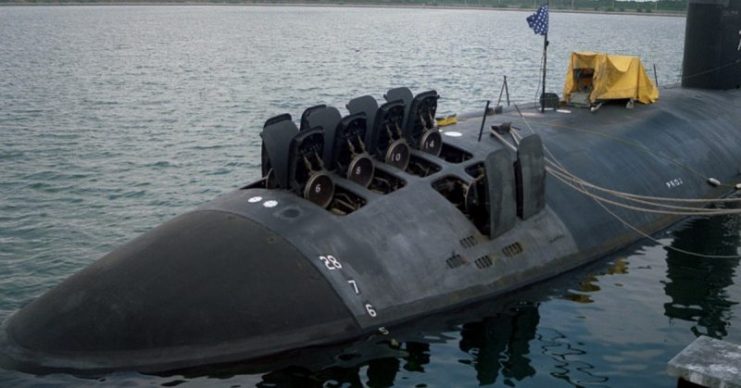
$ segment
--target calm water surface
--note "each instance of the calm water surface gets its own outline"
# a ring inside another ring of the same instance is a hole
[[[117,246],[172,217],[258,177],[260,132],[264,119],[286,111],[297,117],[306,106],[322,103],[343,107],[350,98],[369,93],[379,98],[387,88],[405,85],[416,91],[434,88],[442,95],[439,111],[452,113],[483,109],[485,99],[497,99],[502,77],[507,74],[513,101],[530,102],[536,96],[542,41],[527,28],[523,12],[456,10],[190,6],[102,7],[0,7],[0,320]],[[656,243],[644,242],[590,266],[496,300],[391,329],[390,334],[366,338],[338,347],[298,352],[274,363],[229,365],[161,376],[121,373],[86,379],[62,374],[39,376],[0,368],[0,385],[148,385],[443,386],[510,385],[673,386],[675,382],[664,374],[666,361],[701,333],[741,343],[741,283],[737,260],[701,260],[668,251]],[[548,90],[560,91],[570,50],[598,50],[639,55],[649,67],[656,63],[661,84],[679,80],[684,29],[683,18],[557,14],[551,16]],[[694,219],[658,237],[663,243],[705,253],[736,254],[739,246],[740,224],[736,218]]]

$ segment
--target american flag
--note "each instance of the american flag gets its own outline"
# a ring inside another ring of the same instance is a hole
[[[541,35],[546,35],[548,31],[548,16],[549,10],[548,5],[544,5],[538,8],[537,12],[527,17],[527,21],[530,28],[532,28],[535,33]]]

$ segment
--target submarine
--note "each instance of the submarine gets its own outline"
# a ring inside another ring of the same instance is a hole
[[[288,113],[267,119],[262,132],[262,177],[159,226],[102,257],[10,316],[0,329],[0,352],[16,369],[94,373],[124,370],[157,372],[243,360],[254,360],[294,349],[345,342],[419,317],[492,298],[579,267],[667,228],[686,216],[720,213],[724,211],[686,203],[708,205],[735,192],[741,174],[741,0],[689,0],[681,86],[663,89],[658,104],[605,104],[599,109],[557,109],[539,112],[536,106],[488,110],[481,116],[461,116],[453,126],[436,126],[437,91],[414,93],[403,87],[387,91],[382,102],[369,95],[349,100],[344,118],[336,108],[318,104],[304,111],[297,125]]]

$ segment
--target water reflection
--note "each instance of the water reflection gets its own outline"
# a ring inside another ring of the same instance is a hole
[[[400,360],[396,358],[385,358],[368,361],[367,378],[368,378],[367,385],[373,387],[388,387],[393,386],[397,373],[399,372]]]
[[[317,363],[315,359],[307,364],[303,362],[303,366],[293,366],[273,371],[262,376],[262,381],[257,385],[261,387],[290,386],[302,386],[343,387],[347,386],[390,387],[398,383],[397,376],[402,368],[407,371],[424,372],[424,366],[430,362],[429,343],[411,342],[400,343],[394,339],[379,336],[370,341],[351,344],[343,348],[332,348],[319,350],[304,356],[313,357],[318,353],[330,356],[325,360],[326,364]],[[302,364],[301,358],[292,362]],[[319,359],[325,358],[320,355]]]
[[[507,380],[513,379],[519,381],[535,374],[535,370],[532,366],[528,355],[530,351],[530,343],[535,337],[540,318],[536,304],[524,302],[507,311],[477,322],[465,323],[461,332],[460,349],[465,352],[474,356],[473,365],[477,373],[477,379],[481,385],[493,384],[501,373],[502,377]]]
[[[583,360],[591,357],[584,348],[582,344],[574,344],[568,337],[558,330],[552,329],[544,329],[537,339],[540,344],[542,354],[548,356],[554,364],[550,375],[560,380],[567,381],[570,385],[577,386],[593,385],[607,382],[609,379],[605,376],[600,376],[595,366]]]
[[[463,377],[469,386],[473,380],[480,385],[517,385],[535,376],[539,371],[573,385],[603,382],[608,379],[595,374],[584,346],[556,329],[539,327],[541,320],[539,309],[541,303],[553,297],[553,292],[565,293],[574,282],[573,278],[551,283],[556,288],[534,288],[498,298],[453,312],[431,316],[418,321],[342,345],[293,352],[282,359],[270,360],[259,366],[252,362],[180,371],[176,374],[191,379],[201,376],[222,379],[244,374],[258,375],[260,387],[292,386],[341,387],[366,386],[370,387],[411,386],[425,386],[426,383],[411,384],[409,380],[440,381],[434,374],[442,370],[448,370]]]
[[[586,273],[581,279],[578,284],[578,287],[567,292],[562,296],[563,298],[574,302],[586,304],[594,302],[590,295],[601,290],[599,283],[598,275],[591,273]],[[623,275],[628,274],[628,262],[626,258],[617,258],[608,265],[607,269],[599,274],[601,276],[606,274],[611,275]]]
[[[330,365],[315,363],[298,368],[291,367],[271,372],[263,376],[262,386],[354,386],[387,387],[402,383],[399,379],[400,372],[411,372],[424,373],[431,360],[431,346],[438,344],[444,346],[443,352],[453,352],[453,339],[458,338],[458,363],[473,367],[479,385],[490,385],[498,382],[510,385],[534,375],[536,371],[529,357],[532,341],[536,339],[540,319],[537,302],[499,300],[496,304],[491,302],[467,308],[458,312],[429,317],[412,325],[395,329],[388,335],[378,335],[335,349],[324,349],[319,352],[332,355]],[[455,338],[449,335],[452,330],[459,330]],[[545,352],[547,347],[534,347]]]
[[[733,285],[733,279],[740,259],[702,258],[667,249],[667,275],[668,280],[664,285],[665,294],[671,298],[671,302],[664,304],[664,314],[668,317],[697,323],[691,329],[696,336],[705,335],[721,339],[728,334],[727,329],[732,318],[731,311],[732,306],[738,303],[730,299],[726,288]],[[719,220],[699,219],[689,222],[687,226],[675,232],[673,247],[689,251],[717,255],[737,255],[741,239],[738,233],[741,229],[738,217],[728,216]]]

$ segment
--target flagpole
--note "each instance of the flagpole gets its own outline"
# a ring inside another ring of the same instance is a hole
[[[546,80],[547,58],[548,36],[548,30],[546,30],[544,36],[543,62],[542,87],[542,92],[540,100],[541,104],[541,113],[544,113],[545,107]],[[549,6],[549,2],[550,1],[546,0],[546,6]]]
[[[549,25],[549,0],[545,0],[545,4],[541,5],[535,13],[527,17],[526,20],[529,26],[536,34],[544,36],[544,41],[542,63],[542,90],[540,99],[541,107],[541,113],[544,113],[545,108],[546,86],[547,62],[548,33]]]

